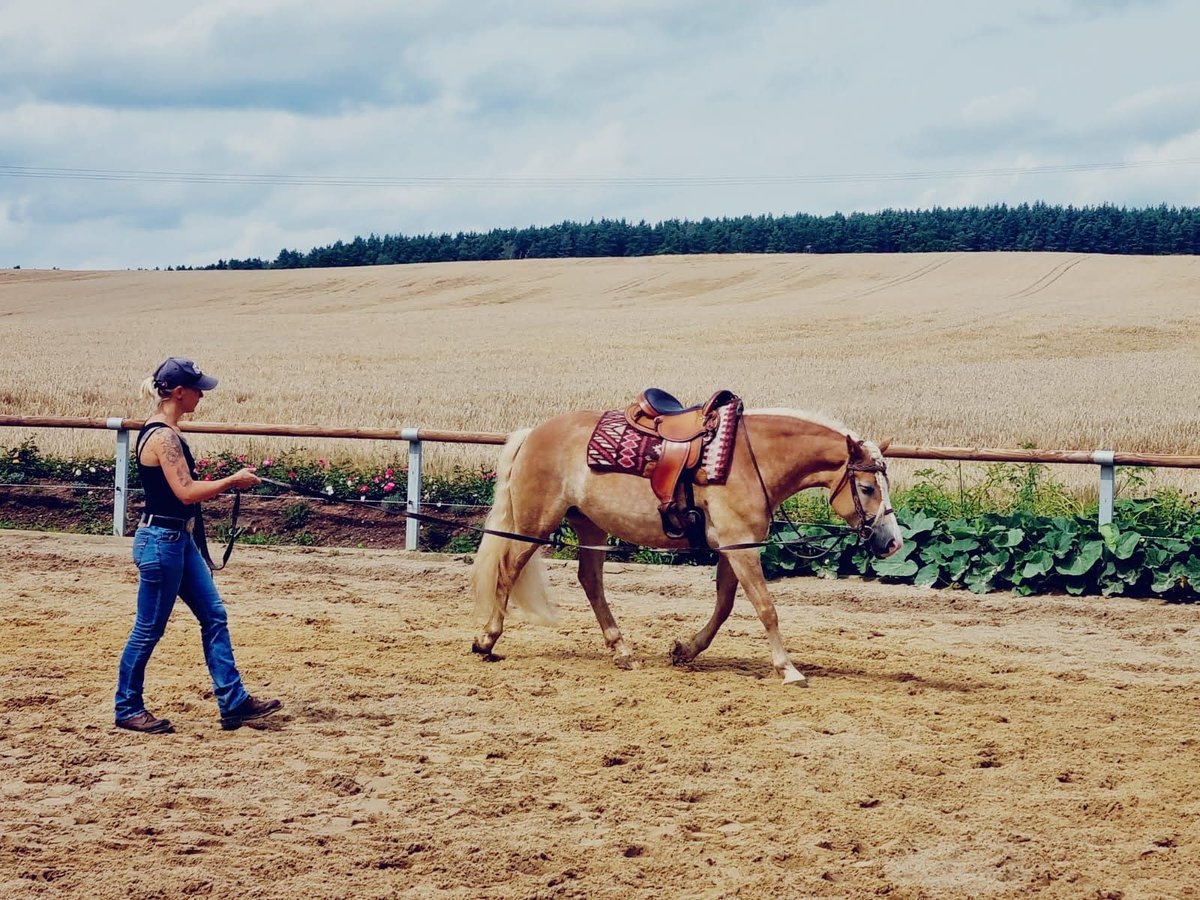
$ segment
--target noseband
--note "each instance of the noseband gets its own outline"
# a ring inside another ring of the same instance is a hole
[[[891,515],[894,511],[891,507],[881,508],[874,516],[866,516],[856,479],[851,476],[855,473],[868,473],[882,474],[886,480],[887,474],[886,463],[882,461],[865,463],[848,460],[842,478],[830,494],[830,504],[840,491],[849,483],[853,502],[860,523],[855,529],[861,540],[870,540],[874,531],[873,525],[879,517]]]

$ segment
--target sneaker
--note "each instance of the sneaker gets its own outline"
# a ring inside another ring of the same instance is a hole
[[[174,730],[169,720],[158,718],[148,711],[145,710],[133,716],[115,720],[116,727],[140,733],[156,734],[161,733],[170,733]]]
[[[262,718],[272,714],[282,708],[282,703],[279,699],[261,700],[248,696],[244,701],[228,713],[221,717],[222,728],[226,730],[234,730],[240,727],[246,721]]]

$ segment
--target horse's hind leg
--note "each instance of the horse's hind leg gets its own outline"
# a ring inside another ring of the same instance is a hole
[[[504,545],[498,552],[495,573],[496,580],[494,589],[495,603],[481,633],[477,636],[472,645],[472,652],[479,654],[487,661],[494,661],[502,658],[492,652],[495,645],[503,633],[505,616],[509,595],[520,576],[522,571],[539,547],[532,544],[517,544],[517,542],[500,539]]]
[[[602,551],[590,550],[579,550],[578,579],[586,594],[601,628],[606,643],[612,652],[615,664],[622,669],[635,669],[640,667],[622,636],[605,596],[603,582],[603,566],[606,554]],[[608,535],[581,513],[572,510],[567,517],[581,544],[603,545]]]
[[[700,631],[688,642],[676,640],[671,653],[671,662],[676,665],[689,662],[706,649],[730,614],[734,604],[738,581],[728,560],[722,555],[718,561],[716,573],[716,606],[710,619]]]

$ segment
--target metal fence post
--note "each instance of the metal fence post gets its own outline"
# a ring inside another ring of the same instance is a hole
[[[407,497],[406,512],[419,513],[422,484],[422,443],[419,437],[419,428],[406,428],[401,431],[401,438],[409,442]],[[416,519],[408,518],[406,524],[406,550],[413,551],[418,549],[420,523]]]
[[[127,510],[129,455],[129,432],[122,427],[122,418],[107,418],[107,427],[116,431],[116,442],[114,476],[113,525],[113,535],[124,536]]]
[[[1114,512],[1115,484],[1115,452],[1110,450],[1099,450],[1094,452],[1093,459],[1100,467],[1099,502],[1098,520],[1100,525],[1112,523]]]

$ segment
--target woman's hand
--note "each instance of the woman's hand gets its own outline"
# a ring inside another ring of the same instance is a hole
[[[229,476],[229,480],[231,487],[238,489],[248,489],[261,484],[261,480],[255,473],[254,467],[246,467],[241,469]]]

